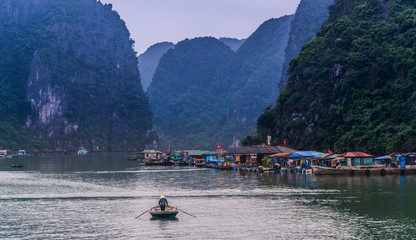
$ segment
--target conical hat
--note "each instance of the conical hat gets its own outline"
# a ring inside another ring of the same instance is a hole
[[[161,194],[160,199],[164,198],[166,197],[162,195]]]

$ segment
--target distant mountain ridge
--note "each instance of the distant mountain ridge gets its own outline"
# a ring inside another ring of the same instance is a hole
[[[153,45],[147,49],[144,53],[139,55],[138,60],[138,65],[141,76],[143,89],[146,91],[152,81],[153,76],[159,63],[162,56],[170,49],[174,48],[175,44],[168,42],[162,42]]]
[[[138,65],[142,80],[143,89],[147,92],[147,89],[150,85],[152,81],[154,74],[162,56],[170,49],[173,49],[175,46],[175,44],[168,42],[160,42],[162,43],[157,43],[151,46],[143,53],[139,55],[138,60],[139,64]],[[245,42],[245,39],[225,38],[220,38],[218,39],[231,48],[233,51],[237,51],[241,45]]]
[[[246,40],[247,39],[243,39],[229,38],[223,37],[218,39],[228,46],[234,51],[236,52],[241,46],[242,45],[243,45]]]
[[[155,127],[163,143],[185,148],[207,148],[212,147],[212,138],[226,146],[238,144],[240,138],[255,128],[256,120],[263,108],[273,103],[278,93],[278,83],[281,73],[281,66],[284,60],[284,51],[288,38],[292,16],[287,16],[277,19],[272,19],[266,22],[241,45],[236,52],[219,40],[214,38],[198,38],[179,42],[175,48],[168,51],[161,59],[149,88],[148,92],[155,117]]]

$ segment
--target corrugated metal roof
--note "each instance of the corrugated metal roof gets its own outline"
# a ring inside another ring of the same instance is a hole
[[[209,152],[209,151],[196,150],[196,151],[189,152],[188,154],[192,156],[198,156],[203,155]]]
[[[315,157],[324,158],[331,155],[330,153],[323,153],[318,155]]]
[[[374,157],[371,155],[366,153],[360,152],[346,152],[348,153],[344,153],[338,156],[339,157],[345,157],[343,158],[350,157]]]
[[[150,154],[163,153],[161,151],[151,150],[148,149],[141,152],[144,154]]]
[[[291,154],[290,155],[291,158],[308,157],[315,157],[321,154],[322,154],[322,152],[310,151],[298,151],[300,152],[295,152]]]
[[[329,160],[340,159],[339,156],[339,154],[327,154],[323,153],[325,154],[321,154],[316,157],[320,158],[322,160]]]
[[[280,153],[295,152],[296,150],[287,147],[281,146],[271,146],[269,152],[269,146],[245,146],[247,147],[242,147],[237,149],[232,152],[235,154],[273,154]]]
[[[205,155],[218,155],[225,154],[228,152],[224,150],[225,151],[208,151],[203,154]]]

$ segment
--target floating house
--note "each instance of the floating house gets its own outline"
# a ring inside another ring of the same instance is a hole
[[[0,158],[5,158],[8,154],[7,155],[7,150],[0,150]]]
[[[414,153],[408,153],[404,154],[397,154],[394,158],[398,160],[398,164],[400,164],[401,168],[416,168],[416,154]]]
[[[226,161],[232,160],[233,157],[226,152],[228,151],[209,151],[204,154],[206,163],[211,163],[220,164],[225,162]],[[230,158],[231,156],[231,160]]]
[[[289,163],[294,166],[308,167],[313,163],[311,162],[316,161],[318,155],[322,154],[322,152],[312,151],[296,151],[298,152],[294,152],[289,155]]]
[[[277,163],[281,165],[279,166],[287,166],[290,154],[294,153],[292,152],[285,152],[287,153],[283,153],[273,154],[268,157],[272,159],[274,163]]]
[[[149,149],[142,151],[142,156],[144,159],[151,160],[160,160],[162,157],[162,152],[157,150]]]
[[[337,157],[341,158],[340,160],[341,166],[350,166],[369,165],[373,165],[373,156],[369,154],[361,152],[346,152],[348,153],[341,154]]]
[[[265,146],[248,146],[237,149],[233,151],[233,154],[235,158],[236,163],[241,165],[252,166],[257,165],[261,165],[261,160],[266,157],[269,157],[270,155],[282,153],[292,153],[296,151],[296,150],[287,147],[281,146],[267,146],[263,145]]]
[[[17,156],[26,156],[27,154],[26,150],[18,150]]]
[[[313,164],[317,166],[328,167],[336,167],[337,163],[339,163],[341,159],[339,156],[341,154],[333,154],[327,153],[323,153],[319,155],[318,155],[316,160],[316,164]]]
[[[183,160],[185,155],[186,155],[186,152],[180,151],[172,151],[167,154],[170,160],[175,161],[173,162],[178,162]],[[160,155],[159,159],[164,158],[163,157],[163,155]],[[157,160],[158,160],[158,159],[154,159]]]
[[[392,159],[393,158],[389,155],[384,155],[386,156],[382,156],[375,158],[374,159],[375,163],[378,164],[387,165],[391,165]]]
[[[209,153],[209,151],[193,150],[187,152],[187,156],[189,160],[201,162],[205,161],[205,154]]]

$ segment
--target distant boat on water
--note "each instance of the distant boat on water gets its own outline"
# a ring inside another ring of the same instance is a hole
[[[80,151],[79,149],[77,153],[79,154],[77,155],[87,155],[88,153],[88,151],[84,149],[80,149]]]

